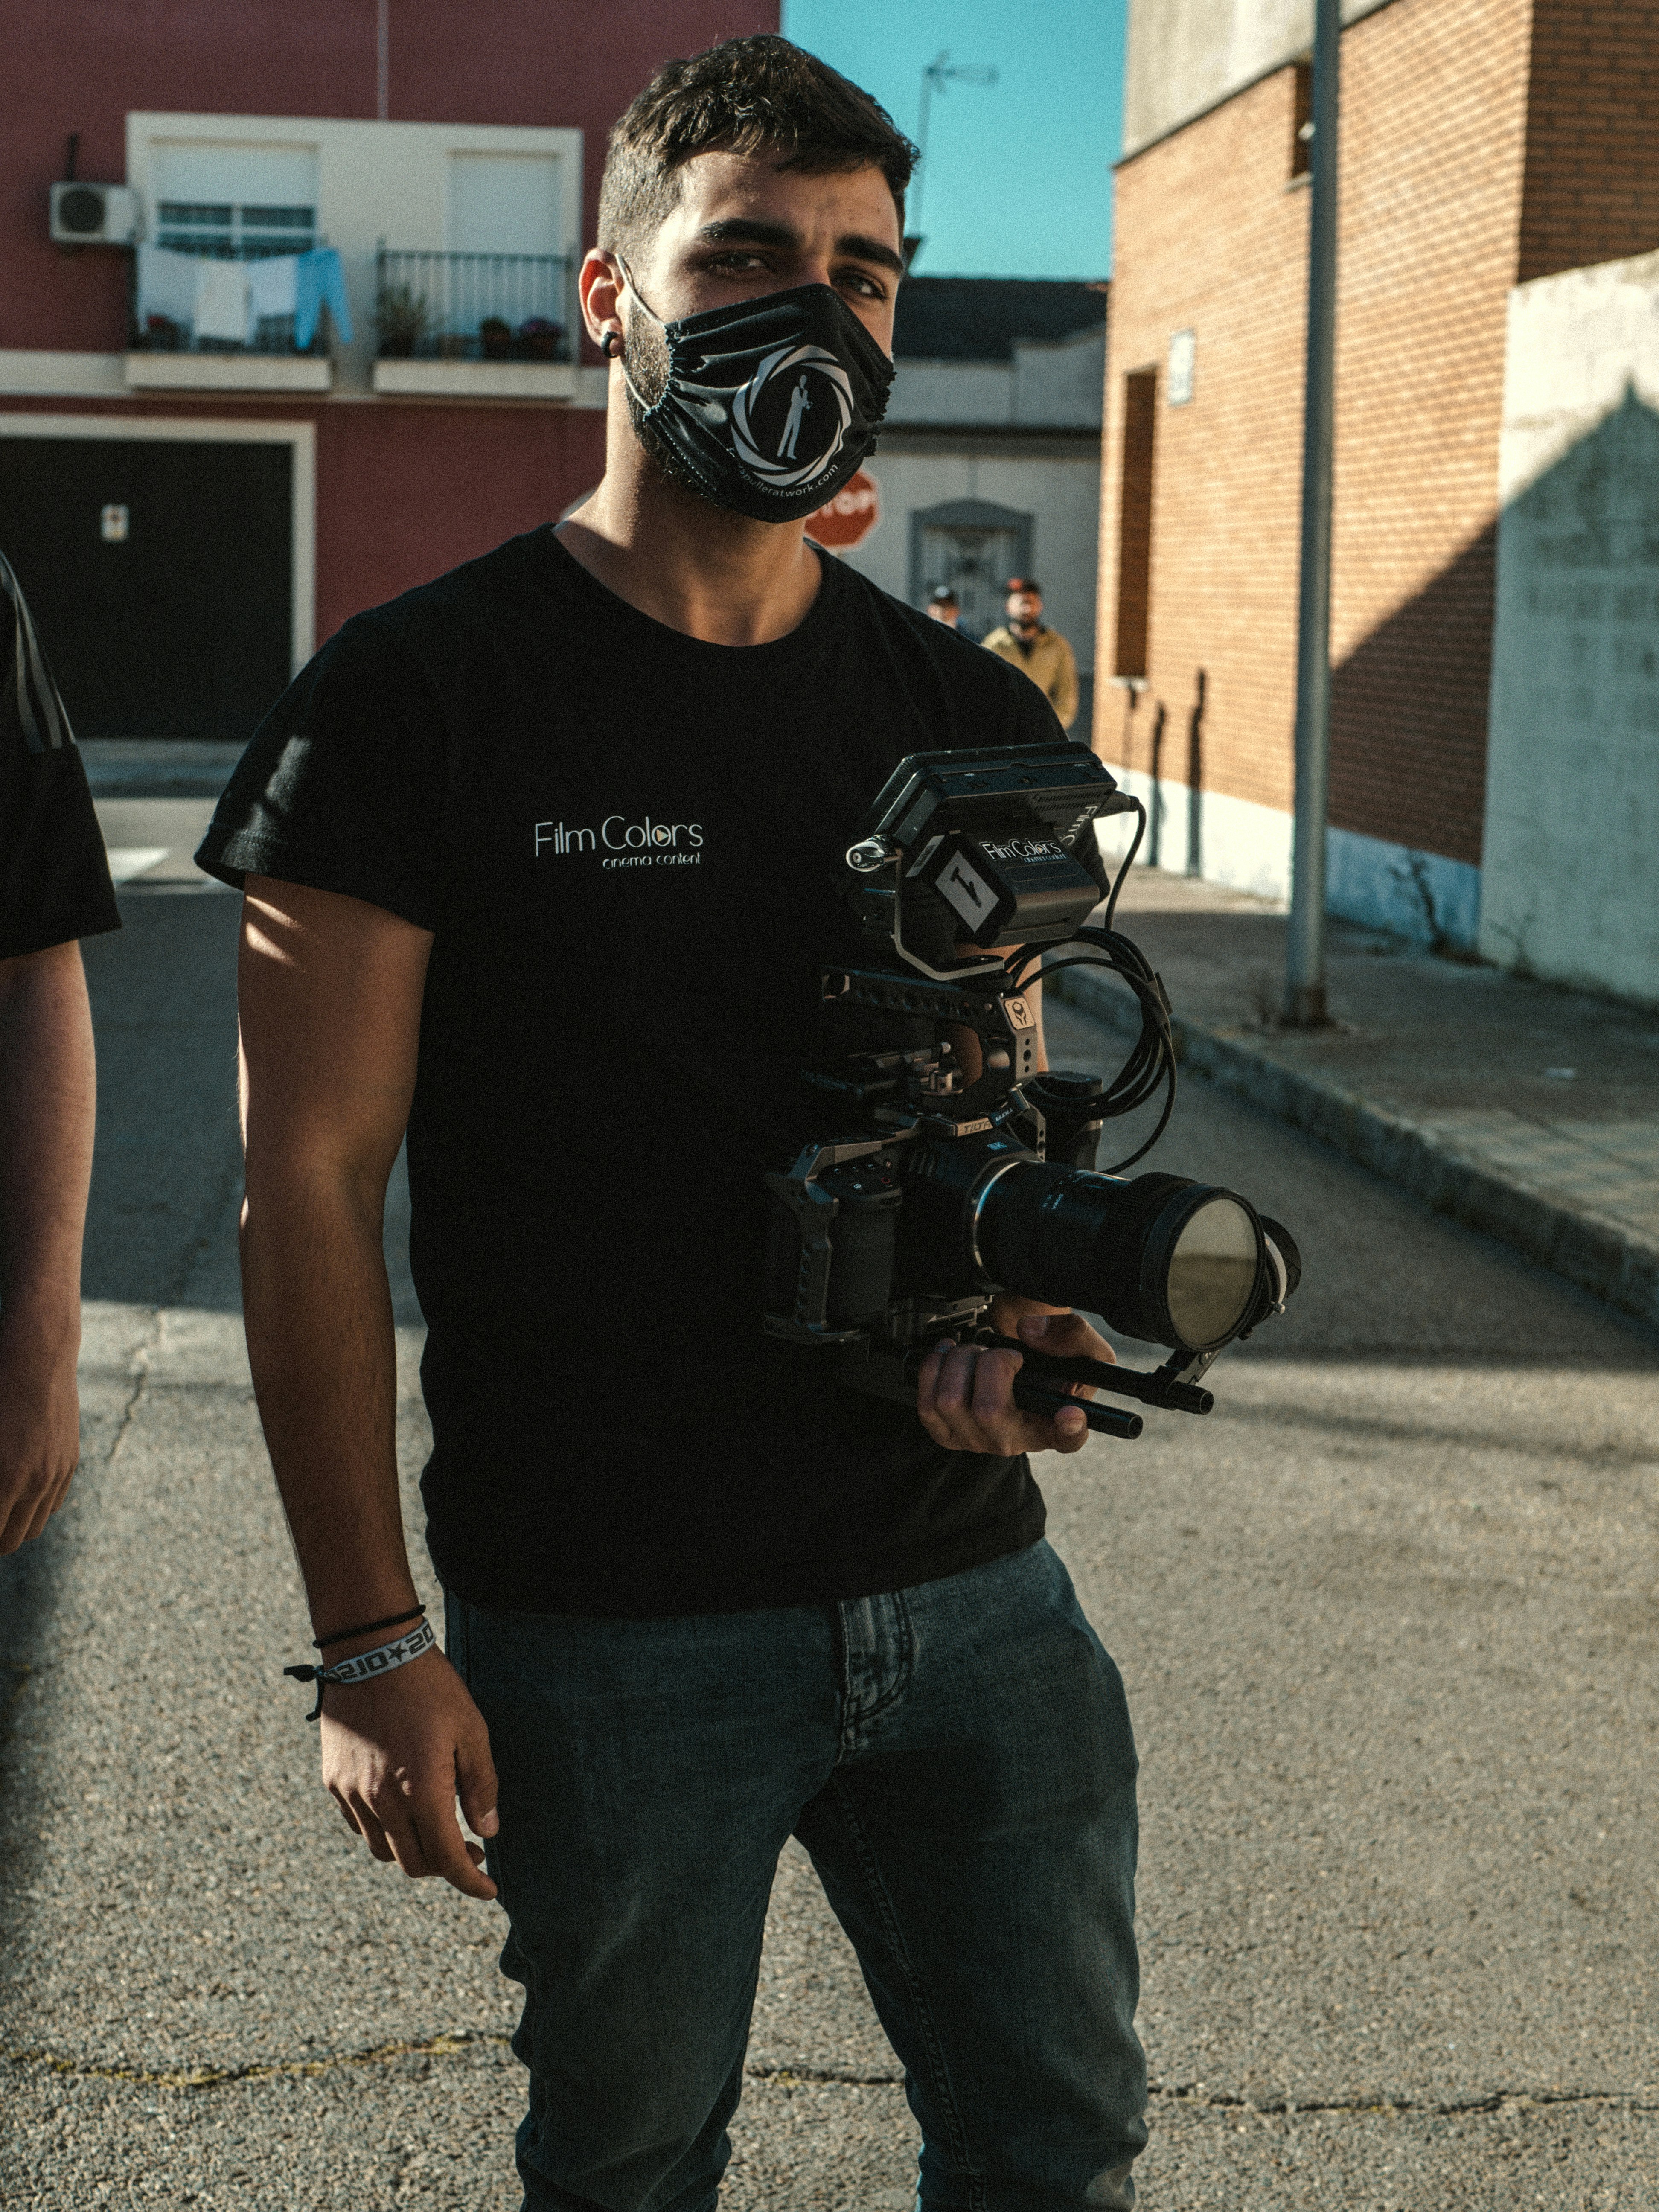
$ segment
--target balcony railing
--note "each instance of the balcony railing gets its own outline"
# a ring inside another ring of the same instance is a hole
[[[381,246],[377,258],[376,337],[381,359],[568,362],[573,358],[570,335],[574,322],[571,260],[562,256],[392,251]]]

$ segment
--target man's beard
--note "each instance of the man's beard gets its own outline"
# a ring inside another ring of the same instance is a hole
[[[631,424],[642,449],[668,482],[695,495],[706,503],[715,505],[681,453],[647,417],[647,410],[654,406],[666,387],[670,373],[670,352],[660,328],[644,316],[631,315],[623,352],[624,387]]]

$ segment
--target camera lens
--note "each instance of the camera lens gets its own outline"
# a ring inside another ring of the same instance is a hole
[[[1047,1163],[1020,1162],[981,1187],[975,1206],[975,1256],[981,1273],[1000,1287],[1048,1303],[1097,1312],[1124,1335],[1182,1350],[1206,1351],[1227,1343],[1244,1327],[1255,1306],[1266,1258],[1261,1231],[1252,1208],[1233,1194],[1180,1177],[1153,1173],[1127,1181]]]

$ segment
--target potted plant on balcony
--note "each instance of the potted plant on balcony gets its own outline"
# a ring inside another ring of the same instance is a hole
[[[500,361],[510,358],[512,349],[512,331],[507,322],[501,317],[490,316],[483,319],[479,326],[480,351],[485,360]]]
[[[562,351],[562,327],[543,317],[532,317],[520,324],[518,335],[520,349],[526,360],[548,362],[558,360]]]
[[[388,286],[379,295],[375,313],[379,355],[383,359],[412,358],[424,337],[429,319],[427,301],[407,283]]]

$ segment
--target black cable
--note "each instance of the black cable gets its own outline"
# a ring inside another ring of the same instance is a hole
[[[1119,896],[1146,832],[1148,821],[1147,810],[1139,800],[1133,800],[1133,805],[1138,817],[1137,830],[1112,885],[1107,902],[1103,927],[1109,931],[1115,929],[1115,918]]]
[[[1137,945],[1113,929],[1083,927],[1055,947],[1018,947],[1004,963],[1012,982],[1020,988],[1027,970],[1035,963],[1040,973],[1031,981],[1045,980],[1076,965],[1105,969],[1125,982],[1136,996],[1141,1012],[1140,1031],[1121,1068],[1100,1096],[1097,1107],[1103,1118],[1117,1118],[1150,1103],[1162,1087],[1166,1090],[1163,1109],[1152,1133],[1136,1151],[1103,1172],[1117,1175],[1140,1160],[1160,1139],[1172,1115],[1176,1092],[1176,1061],[1169,1004],[1160,980]],[[1046,953],[1077,944],[1084,950],[1045,969],[1041,964]]]

